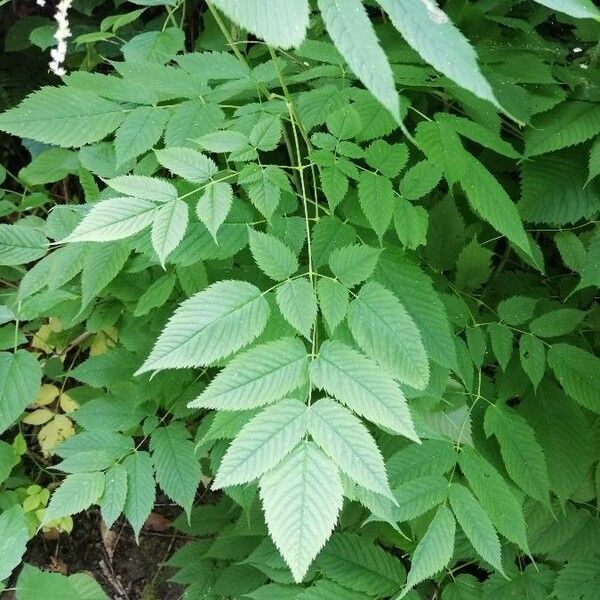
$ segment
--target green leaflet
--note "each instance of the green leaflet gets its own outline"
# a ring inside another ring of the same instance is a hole
[[[325,321],[331,332],[333,332],[346,316],[349,300],[349,290],[339,282],[331,279],[320,278],[317,283],[316,290],[320,311]]]
[[[148,151],[158,142],[162,134],[168,118],[168,111],[157,107],[137,107],[125,116],[115,135],[115,148],[117,163],[119,165]]]
[[[29,263],[42,257],[46,254],[47,248],[47,242],[46,238],[42,232],[34,228],[4,224],[0,224],[0,265],[4,266],[11,265],[9,266]]]
[[[122,512],[125,506],[127,491],[127,470],[120,464],[116,464],[106,471],[105,475],[104,492],[100,501],[100,509],[103,520],[109,530]]]
[[[102,473],[96,472],[94,473],[79,473],[69,474],[53,494],[43,516],[43,523],[47,524],[62,517],[75,514],[88,508],[94,503],[98,502],[104,490],[104,477]]]
[[[189,148],[179,147],[171,147],[155,151],[157,159],[161,165],[173,173],[189,181],[197,183],[203,183],[213,177],[218,171],[217,167],[213,160],[199,152]]]
[[[341,585],[363,594],[381,596],[392,594],[399,589],[405,578],[404,568],[399,559],[386,552],[380,547],[370,543],[363,538],[355,534],[343,533],[336,533],[331,539],[317,559],[318,566],[327,576]]]
[[[127,473],[127,492],[125,504],[123,511],[125,516],[132,526],[136,539],[139,539],[139,533],[144,523],[150,514],[155,500],[156,490],[151,458],[146,451],[136,451],[126,457],[123,463]]]
[[[304,385],[307,378],[307,352],[303,343],[297,338],[286,337],[279,340],[259,345],[236,356],[202,393],[198,398],[190,403],[190,407],[212,408],[222,410],[241,410],[258,407],[279,400],[292,391]]]
[[[367,219],[378,236],[381,239],[391,222],[394,208],[394,195],[391,181],[386,177],[369,172],[365,172],[361,174],[358,184],[358,194],[361,207]]]
[[[393,24],[407,41],[421,56],[425,60],[451,79],[477,96],[489,101],[499,107],[500,105],[488,83],[481,73],[476,61],[476,54],[468,41],[452,23],[446,14],[433,1],[429,3],[406,0],[393,1],[389,0],[378,0],[379,4],[388,14]]]
[[[260,494],[270,535],[290,568],[296,582],[301,582],[310,564],[331,534],[342,505],[342,488],[337,469],[332,461],[311,442],[305,442],[274,469],[263,476],[260,481]]]
[[[311,364],[310,375],[312,383],[316,386],[323,389],[357,413],[380,426],[401,434],[413,440],[417,438],[407,404],[403,394],[396,382],[374,363],[341,342],[329,340],[321,345],[319,355]]]
[[[310,339],[311,331],[314,325],[317,315],[317,300],[312,283],[308,279],[304,277],[283,282],[276,290],[276,297],[279,308],[285,319],[300,333],[305,337]]]
[[[452,483],[449,488],[449,498],[453,513],[465,534],[479,555],[501,573],[504,573],[501,561],[501,547],[493,525],[487,514],[477,500],[468,489],[457,483]]]
[[[306,405],[294,399],[284,399],[260,412],[244,426],[229,447],[220,465],[212,486],[215,489],[249,482],[257,478],[277,465],[299,443],[306,433],[308,413]]]
[[[600,406],[598,393],[600,388],[597,375],[600,364],[600,359],[586,351],[570,344],[560,343],[551,346],[548,353],[548,363],[566,392],[577,402],[586,408],[595,412],[600,412]]]
[[[231,18],[234,22],[239,24],[267,42],[268,44],[285,48],[299,46],[305,38],[309,15],[309,8],[307,0],[270,0],[266,3],[256,0],[251,0],[243,5],[233,0],[215,0],[214,4]]]
[[[363,281],[371,276],[376,266],[380,253],[377,249],[362,245],[355,245],[351,246],[343,246],[332,251],[329,257],[329,266],[336,277],[347,287],[352,287]]]
[[[165,427],[159,427],[151,433],[150,446],[157,482],[165,493],[172,499],[184,508],[189,516],[197,489],[200,482],[201,470],[199,462],[195,455],[194,445],[189,439],[189,433],[181,422],[174,422]]]
[[[207,228],[215,240],[218,230],[225,220],[230,211],[233,199],[233,192],[231,187],[228,183],[220,182],[216,182],[208,185],[198,202],[196,208],[196,212],[198,217]]]
[[[554,10],[565,13],[576,18],[592,18],[597,20],[600,19],[600,12],[590,0],[534,0],[537,2]]]
[[[221,281],[183,302],[175,312],[158,339],[151,353],[139,370],[138,374],[148,371],[207,364],[229,355],[249,343],[259,335],[265,327],[269,312],[268,306],[257,288],[251,284],[239,281]]]
[[[406,587],[399,598],[403,598],[416,584],[433,575],[445,567],[451,559],[454,548],[454,541],[456,524],[451,512],[446,506],[440,506],[437,511],[426,532],[419,542],[413,554],[412,565],[407,577]]]
[[[364,352],[383,366],[398,380],[415,388],[422,389],[426,387],[429,380],[429,366],[418,328],[410,316],[392,292],[375,282],[370,282],[365,284],[350,305],[348,313],[348,324],[353,335]]]
[[[251,229],[249,235],[250,248],[254,259],[261,270],[269,277],[277,281],[281,281],[291,276],[298,270],[299,266],[298,261],[294,253],[280,240],[272,235],[256,231]]]
[[[14,353],[0,352],[0,432],[6,431],[24,410],[26,406],[32,403],[35,399],[41,382],[42,372],[39,364],[33,355],[24,350],[18,350]]]
[[[26,545],[29,539],[29,533],[22,506],[16,505],[4,511],[0,515],[0,550],[2,553],[3,559],[0,569],[0,580],[4,580],[8,578],[15,567],[19,564],[26,549]]]
[[[364,8],[360,0],[347,0],[343,3],[339,0],[318,0],[318,5],[328,32],[333,41],[340,52],[356,75],[367,88],[390,112],[396,120],[400,119],[398,96],[395,89],[391,70],[386,56],[380,46],[375,33]]]
[[[0,130],[14,135],[64,147],[77,147],[101,140],[117,128],[125,116],[125,112],[121,105],[105,99],[87,91],[66,87],[45,87],[27,97],[22,104],[0,115]]]
[[[487,436],[494,434],[499,443],[503,461],[510,476],[517,484],[531,496],[549,507],[549,482],[545,456],[543,450],[536,439],[533,430],[526,420],[515,411],[501,405],[493,405],[487,408],[484,425]]]
[[[366,488],[389,498],[394,499],[388,483],[383,460],[374,440],[364,425],[349,411],[333,400],[326,398],[318,401],[311,406],[308,424],[308,430],[312,438],[334,461],[340,470],[348,475],[352,480]]]
[[[175,199],[163,204],[157,211],[152,224],[151,237],[152,245],[159,259],[160,264],[164,267],[167,258],[179,244],[183,238],[187,228],[189,216],[188,206],[183,200]]]

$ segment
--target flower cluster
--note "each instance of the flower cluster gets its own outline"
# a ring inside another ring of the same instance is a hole
[[[56,7],[54,18],[58,26],[56,31],[53,36],[57,41],[57,46],[50,51],[52,60],[49,64],[50,70],[55,74],[62,77],[66,72],[63,66],[66,57],[67,47],[67,39],[72,35],[69,27],[68,12],[74,0],[61,0]],[[38,5],[45,6],[45,0],[36,0]]]

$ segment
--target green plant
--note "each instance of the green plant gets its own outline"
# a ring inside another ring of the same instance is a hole
[[[81,69],[70,72],[59,87],[43,87],[0,116],[0,130],[32,141],[32,161],[18,173],[23,193],[7,189],[3,203],[10,222],[0,226],[2,277],[11,284],[3,297],[0,366],[0,430],[8,430],[37,397],[42,380],[72,402],[53,413],[78,426],[47,452],[62,459],[55,467],[64,474],[42,515],[43,526],[97,505],[108,528],[123,514],[138,535],[154,504],[156,485],[185,510],[176,527],[198,538],[177,551],[170,561],[190,598],[483,598],[594,599],[600,574],[597,429],[600,406],[599,312],[594,298],[599,285],[600,111],[597,92],[599,11],[587,0],[524,2],[446,2],[445,12],[430,0],[385,0],[253,1],[215,0],[203,9],[204,28],[196,40],[184,37],[185,3],[166,3],[167,17],[143,22],[140,11],[119,16],[74,40],[88,49]],[[28,535],[18,496],[9,488],[0,494],[0,530],[15,532],[11,568],[19,561]],[[87,72],[96,45],[118,40],[119,24],[133,29],[105,74]],[[45,185],[68,179],[62,201],[47,195]]]

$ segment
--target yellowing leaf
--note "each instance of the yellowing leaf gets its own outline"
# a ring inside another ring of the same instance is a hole
[[[54,347],[49,341],[50,336],[54,333],[50,325],[46,324],[41,326],[37,332],[34,332],[33,338],[31,342],[31,346],[38,349],[47,354],[52,352]]]
[[[42,384],[38,393],[35,403],[36,406],[46,406],[52,403],[60,395],[60,391],[55,385],[51,384]]]
[[[41,408],[27,414],[22,420],[22,422],[31,425],[42,425],[48,422],[54,417],[54,413],[50,410],[46,408]]]
[[[70,418],[65,415],[56,415],[53,419],[41,428],[38,434],[38,441],[43,454],[46,458],[53,455],[57,447],[67,438],[75,434],[73,423]]]
[[[110,349],[116,346],[118,338],[118,331],[114,326],[105,330],[101,331],[92,338],[89,355],[91,357],[98,356],[105,353]]]
[[[69,396],[63,393],[59,398],[59,404],[63,412],[68,413],[73,412],[79,408],[79,404]]]

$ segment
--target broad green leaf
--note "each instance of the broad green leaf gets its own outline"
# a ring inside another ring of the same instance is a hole
[[[386,462],[389,479],[394,487],[401,483],[426,475],[442,475],[451,470],[456,464],[457,456],[452,443],[447,440],[426,439],[420,444],[410,444],[392,455]]]
[[[159,207],[156,212],[152,224],[151,237],[152,245],[159,259],[161,266],[165,267],[165,263],[167,258],[180,243],[184,236],[187,228],[189,216],[188,206],[183,200],[175,199]]]
[[[600,12],[591,0],[535,0],[536,2],[554,10],[564,13],[576,18],[590,18],[600,20]]]
[[[94,204],[91,209],[85,216],[72,233],[67,236],[62,242],[81,242],[85,241],[102,242],[120,240],[131,236],[148,227],[154,219],[158,206],[152,202],[141,198],[129,197],[122,197],[105,200]]]
[[[312,283],[306,278],[302,277],[297,279],[288,280],[279,285],[276,291],[276,297],[279,308],[285,319],[300,333],[307,338],[311,338],[311,331],[315,323],[317,315],[317,300]]]
[[[460,468],[470,487],[495,526],[502,535],[519,546],[525,552],[529,553],[526,531],[525,519],[520,505],[507,483],[493,466],[480,456],[476,450],[465,445],[461,451],[459,459]]]
[[[472,240],[469,244],[464,247],[460,252],[456,262],[456,269],[455,282],[457,287],[462,290],[472,290],[481,287],[490,277],[492,273],[492,265],[491,260],[494,252],[480,245],[476,240]]]
[[[117,165],[122,165],[131,159],[135,158],[151,149],[159,140],[162,134],[168,118],[168,112],[164,108],[140,106],[128,112],[120,125],[115,135],[115,148]]]
[[[97,503],[100,499],[104,490],[104,473],[94,472],[96,473],[76,473],[67,475],[61,484],[54,492],[44,513],[42,524],[47,524],[56,519],[78,513],[90,507],[93,503]]]
[[[100,501],[100,510],[102,518],[107,528],[110,529],[123,511],[125,504],[127,492],[127,472],[124,466],[120,464],[116,464],[106,471],[105,475],[104,492]]]
[[[395,119],[399,122],[400,116],[398,95],[395,88],[392,71],[387,58],[380,45],[366,11],[360,0],[318,0],[318,5],[328,33],[339,51],[358,78],[380,103],[387,108]]]
[[[310,375],[312,383],[330,394],[358,414],[379,425],[414,440],[418,440],[404,395],[396,382],[373,362],[369,360],[353,349],[338,341],[328,340],[321,345],[318,356],[311,365]]]
[[[223,458],[211,487],[215,489],[246,483],[252,481],[273,468],[288,454],[293,450],[306,434],[307,420],[307,408],[305,404],[294,399],[284,399],[258,413],[255,417],[246,424],[232,442]]]
[[[250,144],[256,148],[263,151],[270,151],[275,149],[278,145],[282,135],[281,123],[278,116],[266,114],[255,125],[250,132],[249,137]]]
[[[209,180],[218,172],[218,168],[212,159],[197,151],[189,148],[179,147],[170,147],[155,151],[158,162],[175,175],[179,176],[191,182],[199,183],[203,183]]]
[[[330,331],[333,332],[346,316],[349,299],[349,292],[340,282],[330,279],[320,278],[317,283],[316,288],[320,311]]]
[[[118,104],[100,97],[93,93],[71,87],[63,86],[61,87],[45,87],[28,96],[17,106],[0,115],[0,130],[13,135],[63,147],[78,147],[101,140],[117,128],[126,114],[124,109]]]
[[[481,505],[468,489],[458,483],[452,483],[449,488],[449,498],[453,513],[465,534],[479,555],[499,572],[504,573],[501,561],[501,547],[494,527],[490,519]]]
[[[514,410],[499,404],[490,405],[486,412],[484,426],[487,436],[494,434],[500,446],[502,458],[508,473],[515,482],[528,494],[546,506],[550,506],[549,491],[549,481],[545,456],[543,450],[536,439],[534,431],[527,421]]]
[[[519,343],[519,353],[521,365],[536,389],[544,375],[546,360],[544,346],[543,342],[538,338],[530,334],[522,334]]]
[[[311,563],[331,534],[343,503],[342,486],[337,469],[334,464],[314,443],[305,442],[289,455],[276,467],[260,479],[260,494],[269,533],[292,572],[295,581],[299,583],[304,577]]]
[[[329,257],[329,266],[336,277],[347,287],[352,287],[363,281],[371,276],[377,264],[381,251],[372,247],[363,245],[356,244],[351,246],[343,246],[332,251]]]
[[[358,184],[358,197],[361,208],[371,226],[379,238],[381,239],[390,225],[394,209],[395,198],[391,182],[387,177],[366,171],[361,173]]]
[[[11,266],[29,263],[42,257],[47,253],[47,239],[40,230],[25,226],[17,225],[0,224],[0,265],[5,266]]]
[[[309,9],[308,0],[246,0],[243,4],[233,0],[213,0],[213,4],[225,13],[233,22],[263,39],[267,44],[283,48],[298,47],[304,40],[309,22]]]
[[[552,110],[544,113],[532,121],[532,127],[528,128],[524,136],[525,140],[525,156],[529,157],[547,153],[581,143],[600,133],[600,107],[593,103],[580,101],[569,101],[561,104]]]
[[[579,270],[581,275],[581,279],[576,289],[583,289],[591,286],[600,287],[600,270],[599,266],[600,262],[600,230],[597,230],[588,247],[581,262],[581,268]]]
[[[136,539],[139,540],[139,533],[154,505],[156,492],[151,457],[146,451],[136,451],[125,458],[123,465],[127,472],[127,495],[123,512],[133,529]]]
[[[436,164],[428,160],[423,160],[411,166],[404,174],[400,182],[399,191],[401,196],[408,200],[417,200],[428,194],[438,185],[442,177],[442,173]]]
[[[288,246],[275,236],[249,229],[249,240],[250,248],[253,257],[259,267],[267,276],[277,281],[282,281],[295,273],[299,267],[298,260],[295,255]]]
[[[169,27],[169,28],[141,33],[135,36],[120,47],[126,62],[141,63],[154,63],[159,65],[163,65],[175,57],[178,52],[184,50],[185,37],[183,31],[177,27]]]
[[[499,103],[487,81],[482,74],[477,63],[477,56],[469,42],[437,5],[435,1],[391,0],[378,0],[379,4],[388,14],[392,23],[412,48],[416,50],[423,59],[452,80],[477,96],[499,107]]]
[[[233,152],[241,149],[247,146],[249,142],[247,136],[238,131],[230,130],[221,130],[208,133],[200,137],[197,141],[200,146],[210,152],[217,153],[224,153]]]
[[[148,371],[206,365],[229,355],[245,346],[256,338],[264,330],[269,314],[269,308],[259,289],[247,282],[228,280],[215,283],[182,303],[175,312],[159,337],[151,353],[139,370],[138,375]]]
[[[600,413],[600,358],[584,350],[570,344],[560,343],[551,345],[548,354],[548,362],[558,380],[568,395],[581,405],[596,413]]]
[[[340,140],[344,140],[354,138],[359,132],[361,128],[361,123],[359,113],[351,106],[345,105],[330,113],[326,121],[327,127],[331,134]]]
[[[437,573],[447,566],[453,555],[456,524],[453,515],[446,506],[440,506],[437,511],[427,530],[417,545],[412,557],[411,568],[407,577],[406,587],[399,598],[403,598],[415,585]]]
[[[598,589],[598,582],[600,579],[600,562],[597,557],[593,557],[569,561],[558,573],[553,590],[552,597],[561,600],[592,600],[597,593]]]
[[[426,353],[422,343],[420,332],[412,319],[395,295],[377,282],[369,282],[364,284],[356,297],[350,304],[348,312],[348,324],[353,335],[364,352],[384,367],[393,377],[406,384],[418,389],[425,389],[429,380],[429,367]]]
[[[233,199],[233,191],[230,184],[223,182],[215,182],[208,185],[205,189],[196,206],[196,212],[199,218],[206,227],[216,241],[216,236],[219,229],[225,220],[230,211]]]
[[[365,151],[365,159],[368,165],[372,168],[378,170],[386,176],[392,178],[398,175],[407,163],[409,155],[408,147],[404,143],[390,144],[382,139],[377,139],[368,146]]]
[[[125,176],[120,176],[107,180],[107,184],[113,189],[123,194],[156,202],[167,203],[176,199],[178,195],[175,187],[170,183],[164,180],[147,176],[135,175],[127,175]]]
[[[214,378],[197,399],[189,403],[190,408],[211,408],[221,410],[242,410],[262,406],[280,399],[290,392],[304,385],[307,378],[307,352],[303,342],[296,338],[288,337],[259,345],[237,356]]]
[[[187,514],[190,515],[194,499],[201,477],[201,469],[199,461],[195,454],[194,445],[189,439],[189,433],[182,422],[174,422],[164,427],[159,427],[152,432],[150,440],[150,446],[157,482],[168,497],[184,508]]]
[[[325,547],[317,559],[317,564],[326,576],[339,584],[368,596],[384,597],[395,593],[405,580],[405,570],[399,559],[361,536],[351,533],[336,533]]]
[[[399,522],[408,521],[420,516],[431,510],[446,500],[448,493],[448,480],[440,475],[436,474],[429,475],[425,474],[408,480],[393,489],[398,507],[394,511],[395,520]]]
[[[503,371],[505,372],[513,351],[513,334],[511,329],[502,323],[490,323],[487,327],[491,342],[492,349],[495,356]]]
[[[0,515],[0,553],[2,557],[0,564],[0,581],[7,579],[11,574],[14,568],[18,566],[26,549],[26,545],[29,539],[29,531],[24,512],[20,505],[16,505],[3,511]]]
[[[20,415],[28,405],[34,402],[40,386],[42,374],[41,367],[33,354],[23,350],[18,350],[14,353],[0,352],[0,432],[6,431]]]
[[[308,430],[312,438],[331,458],[335,462],[339,469],[354,481],[365,488],[389,498],[394,499],[388,483],[383,460],[380,452],[373,438],[361,421],[348,410],[333,400],[326,398],[318,401],[311,406]]]
[[[586,313],[580,310],[569,308],[561,308],[546,313],[531,321],[529,328],[532,333],[539,337],[556,337],[568,334],[574,331],[584,318]]]

